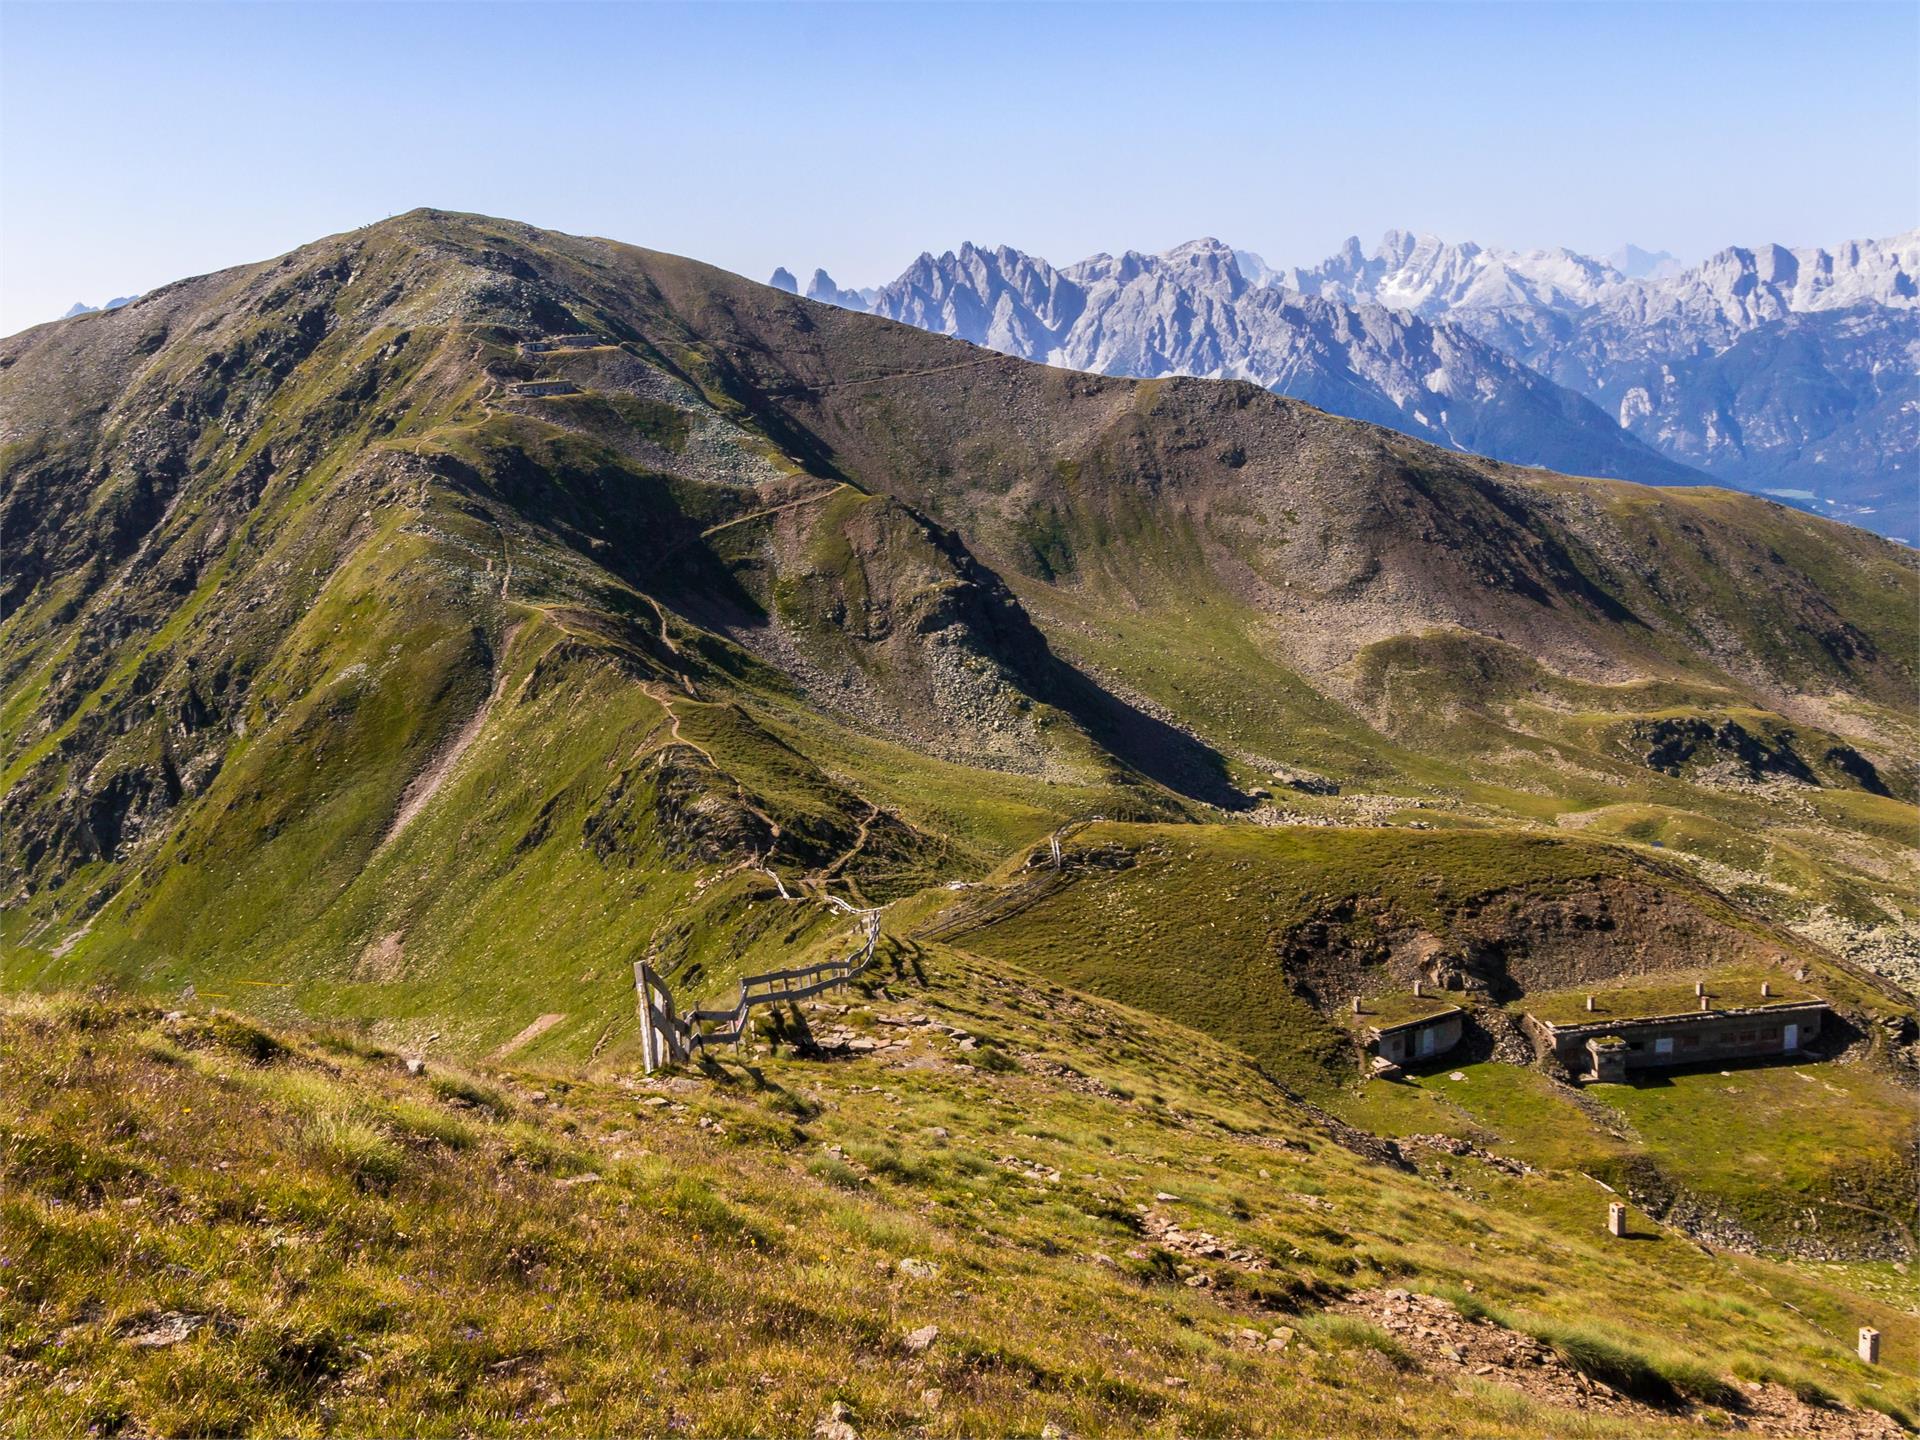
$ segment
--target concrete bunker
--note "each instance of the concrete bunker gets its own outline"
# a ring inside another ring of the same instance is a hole
[[[1677,981],[1529,997],[1521,1021],[1541,1058],[1553,1057],[1577,1080],[1622,1083],[1635,1070],[1802,1055],[1818,1040],[1832,1014],[1828,1002],[1796,981],[1742,972],[1722,972],[1689,982]]]
[[[1355,1019],[1377,1070],[1389,1069],[1437,1058],[1450,1052],[1463,1038],[1466,1012],[1460,1007],[1418,991],[1411,996],[1399,995],[1355,1002]]]

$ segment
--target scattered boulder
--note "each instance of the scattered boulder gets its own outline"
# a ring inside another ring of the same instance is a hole
[[[122,1337],[125,1343],[139,1348],[166,1348],[184,1341],[206,1323],[206,1317],[177,1311],[169,1311],[139,1322]]]

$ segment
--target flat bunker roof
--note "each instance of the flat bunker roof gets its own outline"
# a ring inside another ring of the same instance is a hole
[[[1460,1007],[1450,999],[1436,995],[1415,996],[1409,991],[1400,991],[1381,996],[1362,997],[1360,1012],[1345,1016],[1354,1027],[1383,1032],[1440,1018],[1458,1011]]]
[[[1783,971],[1766,966],[1712,968],[1636,978],[1626,983],[1528,995],[1510,1007],[1526,1013],[1541,1023],[1558,1028],[1646,1020],[1703,1013],[1694,988],[1697,982],[1704,982],[1709,1012],[1794,1006],[1825,1002],[1825,998]],[[1593,996],[1596,1008],[1588,1012],[1585,999]],[[1763,981],[1769,986],[1770,995],[1760,994]]]

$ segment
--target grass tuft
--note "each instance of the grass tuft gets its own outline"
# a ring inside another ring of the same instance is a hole
[[[843,1160],[831,1155],[820,1155],[809,1161],[807,1168],[809,1174],[830,1185],[850,1191],[858,1191],[865,1183],[863,1177]]]
[[[314,1116],[305,1123],[305,1139],[314,1153],[329,1165],[346,1173],[362,1189],[384,1190],[398,1181],[406,1171],[406,1153],[375,1124],[345,1111],[327,1111]]]
[[[1324,1313],[1301,1317],[1299,1327],[1304,1334],[1325,1347],[1337,1349],[1363,1349],[1379,1354],[1398,1370],[1411,1371],[1417,1368],[1417,1360],[1395,1338],[1375,1324],[1358,1317]]]

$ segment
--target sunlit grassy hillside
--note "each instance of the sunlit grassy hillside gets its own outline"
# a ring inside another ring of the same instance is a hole
[[[638,1083],[620,1074],[403,1064],[344,1031],[271,1031],[214,1010],[182,1014],[95,1000],[13,1000],[0,1021],[0,1408],[8,1434],[645,1431],[804,1433],[839,1403],[855,1428],[876,1433],[1269,1434],[1654,1435],[1723,1431],[1806,1402],[1911,1416],[1920,1402],[1909,1376],[1920,1337],[1907,1276],[1884,1264],[1836,1268],[1710,1253],[1637,1214],[1631,1242],[1602,1235],[1603,1192],[1525,1135],[1499,1145],[1547,1167],[1525,1174],[1407,1146],[1417,1171],[1361,1156],[1233,1053],[1185,1030],[941,948],[891,945],[884,976],[809,1017],[823,1043],[841,1026],[893,1048],[806,1059],[790,1030],[714,1071]],[[1593,1377],[1577,1405],[1541,1399],[1526,1367],[1477,1374],[1382,1328],[1383,1290],[1441,1294],[1486,1335],[1540,1336],[1558,1354],[1550,1373]],[[1850,1357],[1851,1330],[1866,1322],[1885,1331],[1888,1364],[1871,1372]]]

